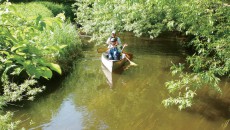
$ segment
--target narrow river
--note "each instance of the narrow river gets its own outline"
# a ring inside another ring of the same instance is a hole
[[[133,53],[133,57],[132,61],[139,65],[137,66],[126,66],[126,69],[120,74],[111,74],[101,65],[100,56],[102,55],[96,52],[96,47],[85,50],[85,58],[81,60],[76,61],[72,73],[65,78],[57,87],[55,84],[46,87],[57,88],[53,91],[48,93],[32,102],[27,103],[21,108],[16,106],[11,110],[15,112],[14,120],[22,120],[21,127],[32,130],[92,130],[202,130],[220,130],[229,129],[228,122],[224,115],[217,114],[215,119],[212,118],[213,111],[209,112],[210,108],[199,106],[204,111],[195,111],[198,108],[180,111],[175,107],[165,108],[162,104],[162,100],[170,96],[165,87],[165,82],[173,78],[170,73],[170,67],[173,63],[183,62],[185,53],[175,39],[170,37],[153,39],[143,38],[137,38],[127,33],[125,36],[121,37],[122,41],[129,44],[124,51]],[[225,87],[230,84],[224,84]]]

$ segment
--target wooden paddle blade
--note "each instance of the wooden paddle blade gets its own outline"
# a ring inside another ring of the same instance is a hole
[[[129,62],[131,66],[137,66],[137,64],[133,62],[128,58],[127,57],[126,55],[125,57]]]
[[[133,66],[137,66],[137,64],[131,61],[130,60],[130,65]]]
[[[98,48],[97,51],[98,53],[102,53],[107,51],[109,49],[107,48]]]

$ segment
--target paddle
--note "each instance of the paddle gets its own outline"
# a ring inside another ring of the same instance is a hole
[[[126,55],[125,53],[125,57],[129,62],[131,66],[137,66],[137,64],[131,61]],[[121,52],[123,52],[123,49],[127,46],[129,45],[125,44],[124,45]]]
[[[137,64],[133,62],[128,58],[127,57],[125,53],[125,57],[129,62],[131,66],[137,66]]]

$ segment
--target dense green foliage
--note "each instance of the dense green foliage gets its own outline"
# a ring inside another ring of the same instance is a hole
[[[93,35],[92,40],[96,40],[100,43],[102,43],[112,30],[115,29],[120,32],[127,31],[132,31],[137,36],[147,35],[151,38],[157,37],[161,33],[165,31],[171,31],[180,32],[188,41],[183,43],[185,46],[193,49],[193,54],[187,56],[185,64],[173,65],[171,74],[179,76],[177,80],[173,80],[166,83],[167,88],[172,95],[173,96],[163,101],[164,105],[168,106],[176,104],[181,109],[191,106],[193,99],[196,94],[196,91],[206,86],[219,92],[222,92],[218,85],[221,76],[230,76],[230,42],[230,6],[220,0],[190,0],[186,1],[180,0],[174,0],[170,1],[166,0],[149,0],[151,1],[139,0],[132,1],[114,0],[108,1],[104,0],[100,1],[88,0],[76,0],[75,7],[79,8],[75,10],[77,17],[76,22],[82,25],[82,31]],[[189,70],[189,72],[184,70],[184,69]]]
[[[14,68],[14,71],[10,74],[15,75],[21,74],[20,73],[24,68],[29,76],[34,76],[38,78],[42,76],[47,79],[52,77],[51,71],[47,68],[42,67],[47,67],[61,73],[60,67],[52,63],[47,62],[43,57],[45,55],[52,54],[54,50],[61,50],[62,46],[55,45],[45,46],[44,43],[40,42],[39,36],[41,35],[43,30],[47,29],[52,31],[52,24],[61,24],[61,18],[47,19],[43,19],[41,15],[35,18],[29,18],[30,20],[26,19],[22,16],[18,15],[17,12],[11,11],[14,9],[10,7],[3,9],[1,16],[2,21],[1,24],[1,52],[2,56],[1,58],[3,73],[2,80],[5,74],[6,76],[10,68]]]
[[[52,78],[54,71],[62,75],[62,69],[59,64],[63,67],[70,67],[64,64],[68,63],[81,54],[81,42],[78,36],[75,27],[71,24],[65,23],[65,17],[63,13],[59,14],[55,17],[49,17],[53,15],[48,9],[40,4],[33,3],[29,3],[28,8],[22,9],[23,4],[12,5],[11,3],[8,3],[1,5],[0,10],[0,69],[1,86],[0,107],[6,105],[10,102],[25,100],[33,100],[35,95],[46,88],[37,81],[42,78],[48,79]],[[0,128],[7,129],[13,129],[18,122],[9,124],[11,115],[7,114],[0,117],[6,119],[0,121]],[[73,50],[77,51],[74,56],[70,58],[65,58],[73,54]],[[34,4],[38,8],[29,10]],[[48,13],[44,13],[39,9],[45,9]],[[29,14],[24,12],[30,10]],[[63,70],[67,72],[68,68]]]
[[[55,59],[46,56],[46,58],[58,63],[59,63],[62,68],[63,72],[66,73],[70,70],[72,62],[75,58],[81,55],[81,42],[79,37],[78,36],[75,26],[70,23],[67,23],[67,22],[62,24],[62,26],[56,24],[52,24],[52,32],[51,34],[49,29],[47,29],[43,30],[41,36],[39,36],[43,38],[39,39],[42,43],[46,43],[43,45],[55,45],[59,46],[61,43],[61,45],[65,45],[68,47],[63,48],[62,51],[58,52],[59,54],[60,55],[56,55]],[[49,17],[56,16],[59,14],[64,15],[61,13],[65,13],[65,17],[63,15],[63,19],[67,19],[65,18],[67,17],[71,18],[74,17],[69,15],[73,15],[71,10],[68,5],[67,7],[66,5],[49,2],[38,1],[38,2],[21,3],[13,4],[14,6],[17,10],[22,16],[26,16],[33,19],[35,17],[40,15],[43,19]],[[49,41],[49,43],[46,42]]]

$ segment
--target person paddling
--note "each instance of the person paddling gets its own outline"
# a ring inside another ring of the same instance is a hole
[[[113,45],[109,44],[111,43],[111,39],[114,38],[116,38],[118,45],[117,46],[121,49],[122,49],[122,45],[121,40],[116,34],[116,33],[115,29],[113,32],[112,30],[111,36],[107,39],[106,44],[108,44],[108,48],[112,48]]]
[[[109,51],[109,60],[120,60],[121,50],[117,45],[118,45],[117,39],[116,38],[112,38],[110,39],[111,45],[110,43],[111,47]]]
[[[111,38],[110,41],[112,47],[110,49],[108,53],[109,55],[109,60],[120,60],[120,57],[125,46],[126,48],[127,44],[126,45],[125,43],[122,49],[119,47],[118,48],[118,43],[117,38]]]

